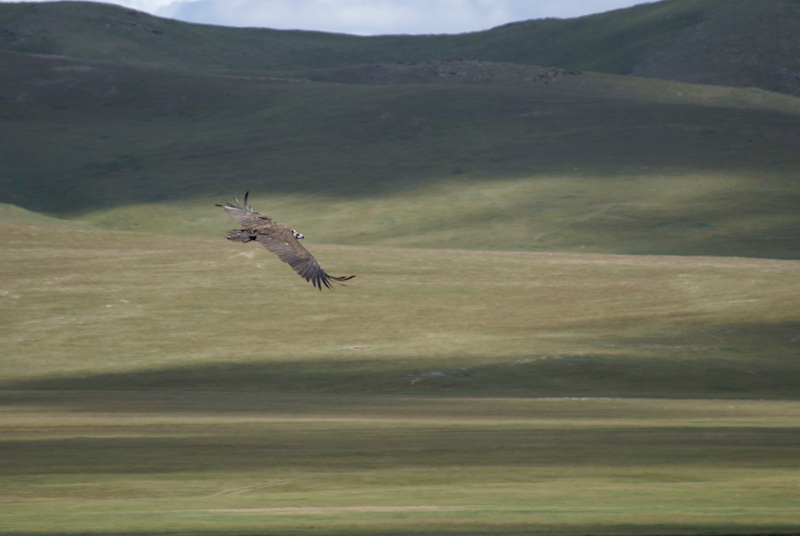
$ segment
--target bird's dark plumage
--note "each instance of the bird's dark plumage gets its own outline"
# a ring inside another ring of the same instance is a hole
[[[257,241],[279,257],[282,261],[288,263],[299,275],[311,283],[320,290],[324,287],[333,288],[332,281],[342,282],[351,279],[356,276],[337,277],[329,275],[324,271],[316,260],[298,241],[304,236],[291,228],[261,213],[254,211],[248,203],[249,192],[246,192],[243,204],[235,197],[235,202],[217,206],[224,208],[230,217],[240,225],[241,229],[229,231],[228,240],[243,242]]]

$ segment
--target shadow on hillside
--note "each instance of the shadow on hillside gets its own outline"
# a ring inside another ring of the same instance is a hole
[[[761,178],[772,172],[782,175],[796,163],[797,116],[768,108],[740,106],[742,98],[729,101],[713,95],[672,102],[660,89],[646,99],[602,78],[563,76],[551,87],[538,82],[475,84],[388,84],[383,86],[278,82],[268,79],[236,79],[226,76],[168,74],[161,70],[146,73],[125,65],[94,67],[51,64],[40,57],[28,76],[9,87],[0,84],[22,110],[5,118],[16,137],[3,171],[6,178],[0,198],[33,210],[65,215],[131,204],[184,200],[246,189],[288,194],[309,194],[348,199],[403,193],[408,188],[470,177],[508,179],[578,175],[591,179],[650,174],[658,181],[675,174],[749,174]]]
[[[265,363],[221,363],[69,377],[54,377],[3,383],[0,387],[6,389],[81,390],[219,390],[284,394],[392,394],[438,396],[663,398],[800,400],[800,368],[782,358],[744,358],[738,350],[715,350],[715,357],[686,357],[643,358],[632,356],[576,354],[548,355],[527,355],[470,367],[429,364],[419,367],[419,361],[390,366],[385,363],[398,362],[396,358],[324,361],[281,361]]]

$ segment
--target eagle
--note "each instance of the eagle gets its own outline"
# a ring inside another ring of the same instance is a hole
[[[287,263],[302,277],[313,284],[317,289],[322,290],[323,286],[329,289],[333,288],[332,281],[340,282],[350,280],[356,276],[346,276],[340,277],[332,276],[325,272],[314,257],[299,243],[298,239],[303,239],[304,235],[286,225],[252,209],[248,202],[249,190],[244,197],[244,202],[240,203],[238,197],[234,196],[235,202],[215,205],[225,209],[229,216],[240,225],[242,229],[235,229],[228,232],[228,239],[234,241],[245,243],[257,241],[279,257],[283,262]]]

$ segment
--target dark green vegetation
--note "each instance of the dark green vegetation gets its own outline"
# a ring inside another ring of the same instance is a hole
[[[293,534],[612,535],[795,534],[799,525],[800,295],[800,102],[797,96],[798,2],[672,0],[580,19],[530,21],[466,35],[362,37],[190,25],[96,3],[0,4],[0,354],[0,531],[4,534]],[[347,288],[320,294],[264,249],[223,240],[232,223],[214,204],[250,189],[253,206],[304,232],[312,251],[329,272],[358,274]]]
[[[2,55],[2,199],[28,208],[117,228],[211,233],[217,230],[201,221],[209,205],[246,188],[270,197],[262,209],[278,213],[318,241],[431,247],[697,255],[701,254],[798,258],[797,225],[800,107],[796,97],[754,89],[693,85],[514,63],[510,52],[502,62],[442,60],[426,45],[418,45],[434,58],[414,64],[342,64],[363,59],[338,51],[339,65],[312,71],[301,59],[294,70],[261,69],[258,62],[224,68],[212,58],[233,56],[224,46],[279,53],[267,38],[307,50],[315,38],[329,47],[341,40],[361,43],[359,50],[382,50],[382,39],[311,33],[274,32],[208,27],[147,18],[145,26],[166,25],[156,34],[133,24],[146,16],[92,3],[0,5],[7,43]],[[664,2],[617,13],[620,25],[632,14],[654,16],[682,2]],[[480,32],[466,36],[498,52],[505,49]],[[185,54],[191,53],[206,57],[204,68]],[[791,17],[774,17],[775,24],[796,20]],[[50,25],[60,24],[70,31],[56,32]],[[91,32],[78,24],[97,24]]]
[[[25,3],[0,5],[1,43],[6,49],[18,52],[61,55],[116,62],[153,63],[175,67],[269,71],[328,68],[371,63],[409,63],[448,58],[549,66],[694,82],[761,88],[793,94],[800,93],[798,46],[800,42],[800,8],[796,0],[668,0],[581,18],[533,20],[509,24],[486,31],[454,35],[364,37],[303,31],[279,31],[264,29],[238,29],[181,23],[114,6],[69,2],[47,5]]]

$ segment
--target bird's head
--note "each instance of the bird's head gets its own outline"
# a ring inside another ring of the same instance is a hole
[[[293,229],[292,230],[293,236],[297,239],[303,239],[304,237],[304,235]]]

